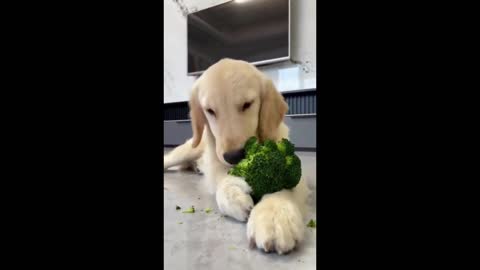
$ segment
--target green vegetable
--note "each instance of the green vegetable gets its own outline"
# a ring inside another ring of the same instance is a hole
[[[205,211],[207,213],[209,213],[213,210],[210,208],[206,208]]]
[[[178,224],[183,224],[183,222],[178,222]]]
[[[252,189],[252,197],[255,202],[258,202],[264,194],[274,193],[283,189],[292,189],[297,185],[301,177],[301,162],[294,152],[294,146],[288,139],[283,139],[278,142],[267,140],[260,144],[255,137],[251,137],[245,144],[244,148],[246,157],[230,170],[229,174],[236,176],[243,177]]]
[[[311,219],[307,225],[307,227],[316,228],[316,222],[315,221]]]
[[[186,210],[182,212],[184,213],[195,213],[195,211],[194,206],[191,207]]]

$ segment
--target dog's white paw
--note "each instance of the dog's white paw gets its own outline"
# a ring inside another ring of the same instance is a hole
[[[217,203],[219,208],[220,212],[235,219],[243,222],[247,220],[251,210],[253,207],[253,201],[250,195],[251,189],[249,185],[242,179],[234,176],[229,176],[220,183],[217,189],[216,196]]]
[[[247,224],[247,239],[249,240],[251,248],[257,247],[267,252],[275,251],[279,254],[286,254],[292,250],[303,240],[305,231],[302,217],[297,205],[290,200],[286,199],[273,198],[273,197],[266,199],[265,197],[252,211]]]

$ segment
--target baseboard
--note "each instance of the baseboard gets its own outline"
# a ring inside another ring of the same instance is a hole
[[[289,137],[290,141],[297,147],[306,151],[315,151],[316,147],[316,115],[310,114],[304,114],[302,115],[294,115],[285,117],[285,124],[290,128]],[[192,129],[190,121],[185,121],[176,120],[172,121],[164,121],[164,146],[176,146],[184,143],[192,137]]]
[[[180,145],[165,144],[164,143],[164,148],[174,148]]]
[[[306,152],[316,152],[316,148],[304,147],[297,147],[296,146],[295,151]]]
[[[317,89],[300,89],[300,90],[281,92],[289,108],[287,115],[297,115],[312,114],[316,114],[316,101]],[[189,120],[189,107],[187,101],[180,102],[163,103],[164,117],[164,121],[185,120]]]

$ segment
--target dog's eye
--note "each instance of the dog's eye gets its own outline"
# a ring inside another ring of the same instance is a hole
[[[247,102],[243,105],[242,110],[243,111],[247,110],[250,106],[251,106],[252,102]]]
[[[207,111],[210,115],[215,116],[215,112],[211,109],[207,109]]]

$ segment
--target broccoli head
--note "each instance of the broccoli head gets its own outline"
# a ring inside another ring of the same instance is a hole
[[[258,142],[256,138],[252,136],[244,145],[246,157],[230,170],[229,174],[241,177],[252,187],[252,197],[257,203],[264,194],[274,193],[283,189],[291,189],[297,185],[301,177],[301,161],[294,153],[294,145],[285,138],[276,143],[271,140],[267,140],[262,143]]]

